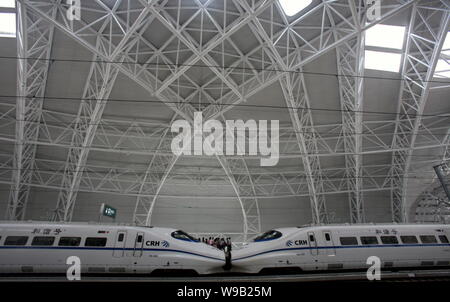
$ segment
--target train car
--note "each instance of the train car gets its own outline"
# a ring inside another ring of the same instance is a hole
[[[84,224],[80,223],[0,222],[0,273],[66,273],[69,266],[66,262],[68,257],[75,256],[81,260],[81,273],[118,273],[143,274],[159,272],[195,272],[199,274],[208,274],[222,272],[225,261],[224,253],[216,248],[200,242],[183,231],[169,228],[116,225]]]
[[[291,228],[283,228],[271,230],[257,237],[241,249],[233,251],[233,271],[241,273],[289,272],[368,269],[367,259],[371,256],[377,256],[380,260],[382,269],[396,270],[400,268],[435,267],[448,267],[450,263],[450,246],[449,242],[450,230],[450,225],[386,224],[381,225],[371,224],[363,225],[330,225],[310,226]]]

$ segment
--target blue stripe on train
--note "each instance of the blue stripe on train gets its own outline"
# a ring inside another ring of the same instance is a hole
[[[450,246],[450,244],[397,244],[387,244],[385,245],[378,245],[350,246],[328,246],[310,247],[288,248],[271,250],[262,252],[256,254],[235,259],[233,259],[233,261],[237,261],[266,254],[270,253],[283,251],[302,250],[325,249],[333,249],[331,248],[337,249],[360,248],[382,248],[393,247],[391,248],[400,247],[419,247],[442,246]]]
[[[103,247],[99,248],[91,247],[70,247],[50,246],[46,247],[34,246],[0,246],[0,249],[51,249],[74,250],[109,250],[113,251],[116,250],[121,251],[119,250],[130,251],[135,251],[135,248],[125,248]],[[143,248],[142,251],[152,251],[171,252],[182,253],[196,256],[210,259],[214,260],[225,261],[224,259],[217,258],[199,254],[186,251],[170,249],[149,249]]]

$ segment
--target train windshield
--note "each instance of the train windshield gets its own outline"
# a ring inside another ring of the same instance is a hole
[[[196,242],[200,242],[198,241],[200,240],[193,237],[185,232],[180,230],[173,232],[171,235],[173,238],[181,240]]]
[[[280,238],[282,235],[283,234],[278,231],[274,230],[271,230],[266,232],[261,235],[257,236],[254,240],[254,242],[256,242],[272,240]]]

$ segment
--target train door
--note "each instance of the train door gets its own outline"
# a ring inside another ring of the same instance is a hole
[[[308,239],[310,250],[311,255],[316,256],[318,254],[317,243],[316,238],[314,232],[308,232]]]
[[[122,257],[124,256],[126,240],[126,236],[127,232],[125,231],[118,231],[116,235],[116,238],[113,253],[113,257]]]
[[[136,257],[141,257],[143,252],[144,234],[143,232],[137,232],[136,236],[134,249],[133,256]]]
[[[334,256],[335,254],[334,241],[333,243],[332,233],[329,231],[323,231],[323,238],[324,246],[326,247],[324,250],[325,253],[330,256]]]

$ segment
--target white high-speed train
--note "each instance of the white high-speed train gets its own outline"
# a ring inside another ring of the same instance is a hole
[[[450,225],[384,224],[382,225],[366,224],[364,225],[329,225],[274,229],[259,236],[239,250],[234,250],[232,256],[233,272],[248,273],[274,272],[287,271],[295,272],[308,271],[335,270],[366,269],[370,266],[366,263],[369,256],[377,256],[381,261],[382,268],[387,269],[426,267],[445,267],[450,266]]]
[[[81,262],[81,273],[135,273],[170,272],[190,272],[194,271],[200,274],[207,274],[223,272],[223,267],[226,262],[224,252],[198,241],[183,231],[167,228],[71,223],[4,222],[0,222],[0,273],[66,273],[69,266],[66,262],[69,256],[78,256]]]

